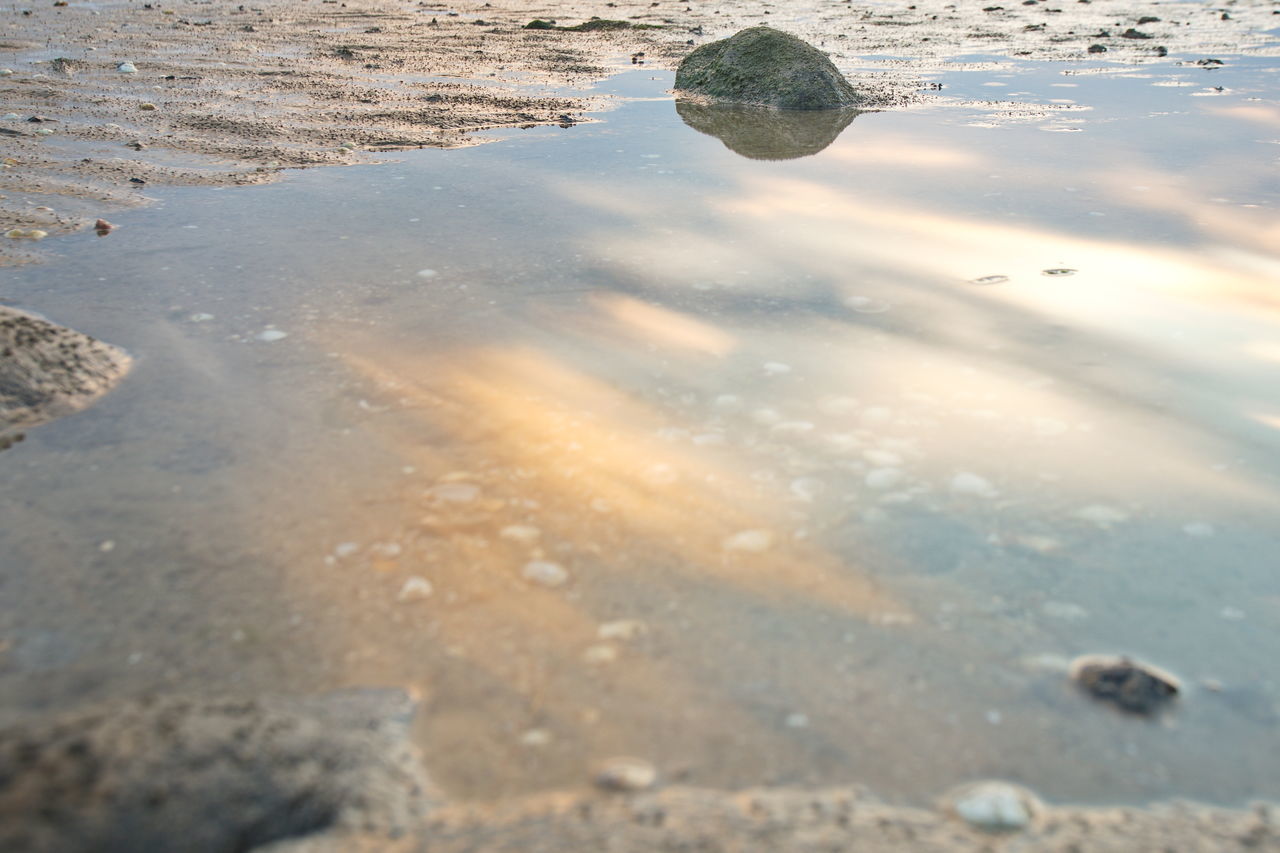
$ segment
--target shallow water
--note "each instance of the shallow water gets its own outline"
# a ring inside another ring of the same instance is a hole
[[[91,411],[38,428],[1,456],[2,692],[11,716],[149,689],[307,693],[350,684],[413,684],[425,698],[417,733],[439,782],[454,794],[480,798],[583,783],[593,762],[622,752],[653,759],[667,779],[712,786],[865,784],[889,798],[922,803],[956,782],[993,775],[1024,782],[1048,798],[1091,802],[1188,796],[1227,803],[1280,795],[1276,742],[1280,524],[1280,257],[1280,119],[1274,66],[1240,59],[1221,69],[1115,67],[1100,75],[1011,65],[939,75],[954,98],[1067,102],[1048,112],[1011,116],[971,105],[857,115],[821,153],[790,160],[746,159],[709,134],[716,117],[682,119],[665,93],[670,75],[632,71],[604,85],[627,101],[592,125],[507,132],[481,148],[406,153],[382,165],[302,172],[268,188],[165,190],[155,207],[115,217],[119,231],[50,241],[51,263],[8,273],[0,297],[125,347],[139,359],[131,379]],[[1118,715],[1070,689],[1061,670],[1072,656],[1094,652],[1130,653],[1175,671],[1188,686],[1177,711],[1156,722]],[[767,140],[733,138],[740,151],[812,150],[823,128],[772,129]]]

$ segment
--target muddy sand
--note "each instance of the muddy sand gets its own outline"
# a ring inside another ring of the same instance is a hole
[[[632,2],[542,4],[503,2],[451,7],[430,3],[318,0],[234,4],[135,2],[18,5],[0,12],[1,115],[0,226],[55,235],[86,227],[120,208],[148,203],[148,187],[169,184],[230,186],[275,180],[285,169],[370,162],[400,149],[476,145],[487,128],[583,123],[610,105],[589,88],[612,72],[638,63],[669,70],[694,46],[762,22],[788,29],[823,47],[854,83],[888,109],[966,106],[927,85],[940,68],[959,57],[982,56],[1053,62],[1085,71],[1101,63],[1200,63],[1242,56],[1280,56],[1274,29],[1280,8],[1273,2],[1205,4],[1083,0],[954,5],[938,0],[867,5],[824,0],[802,6],[759,2],[701,4]],[[658,791],[607,795],[589,789],[482,803],[446,804],[394,843],[383,836],[324,836],[280,849],[583,850],[1236,850],[1280,850],[1273,806],[1225,809],[1189,804],[1158,804],[1145,808],[1075,808],[1034,805],[1025,828],[997,835],[972,828],[947,808],[923,809],[884,804],[860,789],[725,792],[667,786],[660,776]],[[39,240],[19,236],[0,243],[0,265],[39,259]],[[1007,101],[980,104],[1000,121],[1054,109],[1052,104]],[[572,27],[597,17],[626,23],[569,30],[524,28],[534,18]]]
[[[249,185],[271,180],[283,169],[362,162],[398,148],[470,146],[484,129],[555,124],[570,126],[609,106],[589,86],[634,61],[670,70],[692,47],[762,22],[791,31],[824,48],[861,91],[888,108],[948,100],[921,82],[954,57],[980,55],[1064,62],[1196,62],[1233,54],[1276,55],[1274,3],[1259,0],[1216,6],[1131,0],[1017,0],[1006,5],[920,0],[859,4],[830,0],[800,5],[749,0],[712,4],[661,2],[472,3],[461,6],[376,0],[274,0],[242,5],[207,2],[131,2],[17,4],[4,11],[0,39],[0,108],[4,153],[0,183],[0,230],[56,234],[90,226],[113,210],[146,202],[148,187],[158,184]],[[0,265],[38,258],[34,239],[19,235],[0,244]],[[1017,116],[1053,105],[990,103],[993,113]],[[585,29],[526,29],[534,19]]]

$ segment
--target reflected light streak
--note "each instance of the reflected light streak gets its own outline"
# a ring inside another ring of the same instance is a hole
[[[595,296],[593,301],[599,310],[616,321],[621,333],[639,337],[643,340],[675,348],[688,350],[720,357],[728,354],[736,347],[733,336],[709,324],[686,315],[654,304],[617,294]]]

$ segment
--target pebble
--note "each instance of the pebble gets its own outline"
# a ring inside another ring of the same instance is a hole
[[[631,641],[648,633],[648,625],[641,620],[629,619],[609,621],[598,626],[597,633],[598,638],[602,640],[614,640]]]
[[[968,472],[960,472],[953,477],[950,484],[950,490],[953,494],[977,496],[987,498],[992,498],[998,496],[998,491],[991,483],[981,476]]]
[[[1067,621],[1080,621],[1088,618],[1089,612],[1084,608],[1076,603],[1055,601],[1047,601],[1042,604],[1041,610],[1046,616]]]
[[[288,337],[288,333],[277,329],[268,329],[261,332],[255,336],[258,341],[271,343],[278,341]]]
[[[556,588],[565,585],[569,580],[570,576],[567,570],[559,564],[547,561],[536,560],[526,563],[521,572],[524,579],[532,583],[549,588]]]
[[[122,62],[117,67],[117,72],[129,74],[136,73],[138,70],[134,64],[130,62]]]
[[[1074,275],[1078,270],[1067,268],[1051,268],[1049,269],[1042,270],[1042,275],[1053,277],[1066,276]]]
[[[370,550],[373,555],[378,558],[390,560],[398,559],[402,553],[402,547],[399,543],[393,542],[388,542],[384,543],[376,543],[371,546]]]
[[[992,285],[1001,284],[1009,281],[1009,277],[1005,275],[995,274],[980,277],[970,280],[970,284],[981,285]]]
[[[616,661],[618,657],[618,651],[614,646],[606,644],[596,644],[585,649],[582,655],[583,662],[592,665],[598,665],[612,663]]]
[[[595,778],[596,785],[602,789],[621,792],[631,792],[644,790],[653,786],[657,778],[656,768],[649,762],[639,758],[629,757],[615,757],[603,763]]]
[[[433,269],[422,269],[417,271],[416,275],[421,278],[427,279],[436,277],[439,273]]]
[[[431,596],[434,590],[430,581],[420,576],[412,576],[406,579],[397,597],[398,601],[408,603],[423,600]]]
[[[903,480],[905,475],[900,469],[891,467],[883,467],[874,469],[866,474],[864,480],[866,487],[877,490],[888,490],[900,484]]]
[[[762,553],[773,546],[775,539],[774,533],[767,529],[752,529],[737,532],[725,538],[722,543],[723,550],[728,551],[752,553]]]
[[[480,487],[472,483],[458,482],[450,482],[436,485],[426,490],[426,497],[436,501],[454,503],[468,503],[474,501],[479,497],[481,492]]]
[[[39,128],[33,132],[37,135],[43,136],[52,135],[54,132],[54,130],[49,128]]]
[[[1176,698],[1181,689],[1180,681],[1173,675],[1153,666],[1123,656],[1087,655],[1076,659],[1071,663],[1070,676],[1081,689],[1096,699],[1113,703],[1122,710],[1139,715],[1151,715]]]
[[[14,73],[12,69],[6,68],[0,68],[0,77],[5,77],[10,76]]]
[[[340,558],[345,558],[353,555],[358,552],[360,547],[358,543],[354,542],[344,542],[336,546],[334,550],[334,555]]]
[[[903,460],[900,455],[891,451],[879,449],[869,449],[862,452],[863,458],[876,467],[895,468],[903,465]]]
[[[19,229],[12,229],[4,234],[5,236],[12,239],[21,239],[40,240],[48,236],[47,232],[39,229],[31,229],[27,230]]]
[[[539,528],[529,525],[508,525],[500,530],[499,534],[500,538],[526,546],[532,546],[540,540],[541,532]]]
[[[1106,505],[1094,504],[1078,509],[1074,514],[1078,518],[1105,527],[1127,521],[1129,517],[1127,513],[1120,509]]]
[[[520,738],[520,743],[525,746],[530,747],[542,747],[550,744],[552,740],[552,736],[550,732],[544,729],[535,728],[525,731]]]
[[[154,111],[158,108],[154,103],[148,102],[144,102],[139,105],[139,109],[143,111]]]
[[[1037,798],[1030,791],[1015,785],[1000,781],[982,781],[965,786],[949,798],[952,811],[972,827],[987,832],[1009,832],[1021,830],[1029,826],[1039,806]]]
[[[882,301],[863,296],[852,296],[844,299],[844,304],[849,308],[858,313],[869,314],[877,314],[887,312],[890,308],[889,304]]]
[[[794,712],[787,715],[784,721],[785,727],[796,729],[807,728],[810,722],[809,718],[806,714],[798,712]]]
[[[17,114],[12,112],[4,115],[5,116],[0,116],[0,119],[7,120],[17,120],[21,117]]]
[[[215,316],[208,313],[200,312],[191,314],[188,318],[189,321],[193,323],[202,323],[209,322],[215,319]]]

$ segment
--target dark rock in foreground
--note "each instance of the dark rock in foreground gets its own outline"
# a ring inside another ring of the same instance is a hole
[[[747,158],[759,160],[788,160],[816,154],[829,146],[860,112],[852,108],[837,110],[774,110],[766,108],[676,101],[677,112],[688,126],[700,132],[720,139],[727,148]]]
[[[675,84],[678,93],[700,95],[721,103],[763,106],[792,110],[824,110],[855,106],[861,103],[859,95],[823,53],[792,35],[763,26],[744,30],[729,38],[701,46],[686,57],[678,68]]]
[[[0,438],[12,430],[39,424],[86,408],[114,387],[130,369],[132,359],[122,350],[29,313],[0,305]]]

